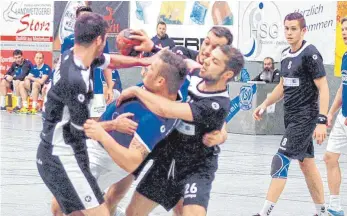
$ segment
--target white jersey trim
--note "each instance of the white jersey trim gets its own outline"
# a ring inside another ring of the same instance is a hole
[[[203,79],[199,77],[195,76],[191,76],[190,80],[190,84],[188,88],[188,91],[190,91],[195,95],[201,97],[215,97],[219,96],[221,97],[225,97],[229,98],[229,95],[227,90],[222,92],[216,93],[210,92],[212,93],[204,93],[198,90],[198,85]]]
[[[282,53],[281,60],[282,61],[287,58],[292,58],[296,57],[302,53],[302,51],[303,51],[310,45],[312,44],[309,44],[311,43],[305,42],[304,46],[301,47],[301,49],[294,53],[290,53],[290,48],[286,50]]]

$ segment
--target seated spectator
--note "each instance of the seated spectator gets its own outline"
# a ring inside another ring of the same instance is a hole
[[[23,103],[23,107],[19,110],[19,113],[27,114],[26,113],[32,114],[36,114],[37,112],[37,104],[39,96],[40,93],[48,77],[51,72],[51,68],[46,64],[44,64],[44,57],[43,53],[39,52],[38,51],[35,55],[35,63],[36,63],[30,71],[29,75],[25,77],[24,81],[21,81],[19,85],[20,95],[22,99]],[[31,92],[32,100],[32,107],[29,111],[28,109],[28,92]]]
[[[263,62],[263,71],[258,74],[252,81],[264,81],[267,83],[279,83],[280,81],[280,72],[279,70],[274,68],[274,60],[270,57],[266,57]]]
[[[170,51],[174,46],[175,48],[175,44],[174,41],[170,38],[169,37],[166,33],[166,26],[165,22],[160,21],[157,25],[157,35],[155,36],[151,39],[154,43],[156,45],[163,48],[165,47],[169,47]],[[153,55],[153,53],[146,53],[143,55],[147,57]]]
[[[250,77],[249,73],[246,68],[243,68],[239,74],[238,76],[235,76],[234,81],[239,82],[245,82],[245,83],[249,81],[250,81]]]
[[[8,89],[11,89],[16,95],[17,97],[19,94],[19,82],[24,80],[24,79],[28,74],[32,67],[32,65],[30,61],[26,59],[23,58],[23,52],[20,50],[14,50],[13,55],[14,61],[9,69],[6,74],[2,78],[0,84],[0,110],[6,110],[5,106],[6,102],[6,96]],[[21,104],[20,97],[18,97],[17,104],[17,107],[14,108],[14,111],[20,109]]]
[[[42,89],[42,93],[41,94],[43,100],[44,100],[50,85],[51,81],[52,81],[55,70],[56,65],[60,59],[60,57],[58,57],[54,59],[53,64],[52,70],[48,76],[48,78],[45,83]]]

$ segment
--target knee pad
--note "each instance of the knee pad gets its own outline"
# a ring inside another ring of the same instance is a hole
[[[286,179],[288,174],[289,164],[290,166],[291,159],[281,153],[276,153],[273,158],[271,166],[271,177],[274,178],[281,178]]]

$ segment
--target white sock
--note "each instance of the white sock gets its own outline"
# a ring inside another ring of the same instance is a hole
[[[333,209],[331,210],[340,211],[342,209],[341,206],[341,204],[340,195],[330,195],[330,199],[329,208]]]
[[[24,108],[28,108],[28,104],[27,100],[24,100],[23,102],[23,106]]]
[[[5,96],[0,96],[0,107],[5,107],[6,101],[6,100]]]
[[[33,101],[32,104],[32,108],[35,109],[37,108],[37,101]]]
[[[259,214],[262,216],[269,216],[271,213],[276,203],[274,203],[270,201],[266,200],[262,209]]]
[[[17,98],[17,107],[19,107],[20,108],[22,104],[21,101],[22,101],[21,98],[22,97],[16,96]],[[25,101],[26,103],[26,100]],[[24,101],[23,102],[24,104]]]
[[[316,211],[318,215],[319,216],[324,216],[326,213],[326,209],[325,204],[315,204]]]

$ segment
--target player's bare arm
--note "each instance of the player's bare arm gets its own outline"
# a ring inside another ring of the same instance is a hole
[[[326,76],[324,76],[314,80],[314,82],[319,92],[319,114],[322,115],[326,116],[328,112],[329,102],[329,90],[327,81]],[[322,144],[322,143],[326,137],[327,133],[326,128],[326,124],[317,124],[316,128],[313,135],[316,140],[317,140],[317,144]]]
[[[263,103],[257,107],[253,113],[253,118],[256,120],[260,120],[262,119],[261,116],[265,109],[269,106],[275,103],[283,98],[283,79],[281,76],[280,82],[274,89],[270,95],[267,99],[265,99]]]
[[[113,92],[114,82],[112,80],[112,69],[108,68],[106,68],[105,70],[104,68],[103,74],[104,72],[105,79],[107,86],[106,94],[107,96],[106,100],[107,104],[111,102],[113,98]]]
[[[342,102],[342,84],[341,84],[336,94],[335,98],[331,107],[329,111],[327,116],[328,120],[328,126],[331,127],[332,123],[333,116],[334,116],[337,111],[341,108]]]
[[[134,171],[141,163],[145,157],[147,153],[137,145],[136,141],[133,140],[130,145],[129,149],[122,146],[116,141],[102,128],[100,124],[93,120],[88,120],[84,125],[84,129],[87,136],[101,143],[112,158],[114,162],[118,164],[121,168],[130,173]],[[138,151],[134,151],[135,148]]]
[[[134,116],[134,114],[130,113],[124,113],[120,115],[117,118],[110,121],[105,121],[99,122],[99,123],[105,131],[110,131],[117,130],[118,132],[127,134],[132,135],[134,134],[137,128],[138,124],[134,121],[133,122],[130,118]]]
[[[176,118],[181,119],[187,121],[193,121],[193,114],[189,104],[187,103],[175,102],[161,96],[156,95],[141,88],[136,86],[124,90],[118,99],[117,104],[118,105],[122,103],[120,102],[130,98],[136,97],[144,103],[147,108],[157,115],[166,118]]]
[[[226,129],[226,123],[225,121],[221,130],[216,130],[209,133],[206,133],[203,138],[203,142],[205,146],[211,147],[222,144],[225,142],[228,136]]]

